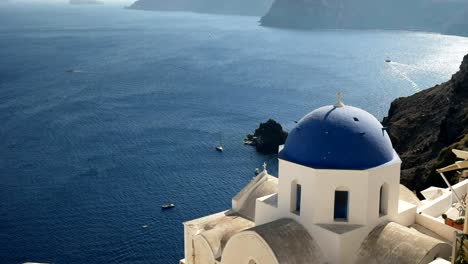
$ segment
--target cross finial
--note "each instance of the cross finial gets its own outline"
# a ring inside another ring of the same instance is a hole
[[[268,165],[264,162],[262,166],[263,166],[263,170],[266,171],[267,166]]]
[[[339,93],[338,91],[336,95],[337,97],[337,104],[336,102],[335,107],[344,107],[344,103],[342,101],[343,95],[341,91],[339,91]]]

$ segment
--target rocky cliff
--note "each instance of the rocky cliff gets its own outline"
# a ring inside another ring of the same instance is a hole
[[[228,0],[170,0],[172,1],[164,0],[138,0],[128,8],[134,9],[166,11],[186,11],[204,13],[229,14],[261,16],[265,14],[269,9],[273,1],[274,0],[238,0],[234,1]]]
[[[388,115],[383,121],[383,125],[387,127],[395,149],[400,155],[403,162],[401,179],[403,184],[413,190],[420,191],[431,185],[446,187],[439,175],[434,172],[435,168],[440,168],[455,162],[455,156],[450,149],[455,148],[468,149],[468,55],[466,55],[457,73],[447,82],[422,91],[411,96],[394,100],[391,105]],[[450,181],[455,182],[456,178],[454,174],[449,174]]]
[[[307,29],[382,29],[405,30],[415,30],[428,31],[459,35],[468,36],[468,1],[464,0],[380,0],[352,0],[348,1],[342,0],[275,0],[270,10],[261,20],[261,24],[265,26],[300,28]]]

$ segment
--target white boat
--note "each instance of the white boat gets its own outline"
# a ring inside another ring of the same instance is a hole
[[[171,203],[166,203],[168,204],[164,204],[160,207],[163,209],[169,209],[175,207],[175,204]]]
[[[222,141],[223,141],[222,138],[222,133],[220,133],[220,142],[215,148],[217,151],[222,152],[223,152],[224,148],[223,150]]]

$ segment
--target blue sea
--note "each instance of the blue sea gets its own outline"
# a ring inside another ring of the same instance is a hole
[[[335,103],[337,90],[344,92],[344,103],[364,108],[380,119],[386,115],[391,101],[398,97],[406,96],[449,79],[456,72],[463,57],[468,51],[468,38],[425,33],[393,31],[299,31],[259,27],[257,17],[227,16],[186,13],[144,12],[106,6],[82,6],[1,4],[0,9],[0,264],[15,264],[29,261],[61,264],[106,263],[175,263],[183,257],[183,227],[182,222],[229,208],[231,199],[254,175],[254,169],[267,161],[271,173],[278,171],[275,156],[258,155],[252,147],[242,145],[243,137],[269,118],[277,119],[288,131],[303,115],[320,106]],[[176,204],[175,209],[162,211],[160,205],[170,201]],[[223,137],[224,153],[219,153],[213,149]]]

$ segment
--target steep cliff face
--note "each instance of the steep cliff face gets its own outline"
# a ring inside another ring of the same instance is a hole
[[[269,9],[273,1],[274,0],[238,0],[234,1],[226,0],[170,0],[172,1],[164,0],[138,0],[128,8],[134,9],[166,11],[187,11],[203,13],[232,14],[244,15],[261,16],[265,14]]]
[[[328,29],[387,29],[420,30],[468,36],[468,1],[462,0],[443,1],[439,0],[354,0],[350,1],[340,0],[275,0],[270,10],[261,20],[261,24],[265,26]]]
[[[455,161],[455,156],[449,151],[453,148],[468,148],[468,55],[466,55],[457,73],[453,75],[450,81],[407,97],[396,99],[391,105],[388,115],[383,121],[383,125],[387,127],[395,149],[399,153],[402,160],[402,183],[411,189],[419,191],[431,185],[444,186],[443,182],[439,176],[435,174],[434,170],[447,165]],[[454,174],[448,175],[451,180],[455,180]]]

